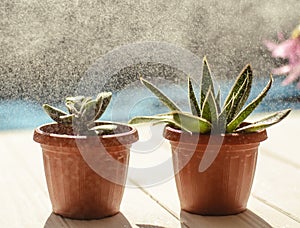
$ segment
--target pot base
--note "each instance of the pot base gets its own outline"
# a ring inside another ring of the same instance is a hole
[[[88,216],[83,216],[82,214],[74,215],[72,213],[72,215],[61,212],[57,212],[53,211],[53,213],[59,216],[61,216],[68,219],[79,220],[97,220],[106,218],[111,217],[116,215],[121,211],[118,211],[114,213],[105,214],[101,215],[97,215],[93,216],[92,213],[89,213]]]
[[[246,208],[242,207],[244,208],[238,208],[233,210],[229,210],[227,211],[223,210],[218,212],[217,210],[215,211],[199,210],[195,211],[187,210],[183,208],[180,209],[189,213],[204,216],[225,216],[236,215],[242,213],[248,209]]]

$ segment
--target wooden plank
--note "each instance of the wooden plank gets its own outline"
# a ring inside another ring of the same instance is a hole
[[[121,205],[121,210],[128,219],[133,226],[149,228],[152,227],[167,227],[172,228],[181,227],[179,220],[175,218],[170,214],[154,200],[150,196],[146,194],[138,188],[126,188],[123,201]]]
[[[0,201],[2,206],[0,221],[1,227],[41,227],[44,223],[51,210],[50,203],[47,192],[44,177],[41,153],[40,153],[38,145],[33,143],[32,136],[32,132],[17,131],[17,132],[0,133],[0,148],[1,152],[0,167],[1,179],[0,183],[1,187]]]
[[[300,190],[299,186],[300,182],[300,169],[266,155],[262,152],[258,157],[258,161],[255,179],[254,178],[253,195],[258,199],[259,199],[266,204],[283,213],[299,223],[300,227]]]

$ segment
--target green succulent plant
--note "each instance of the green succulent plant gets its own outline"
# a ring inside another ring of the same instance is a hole
[[[112,124],[96,125],[95,121],[100,118],[105,111],[110,102],[112,96],[112,92],[102,92],[97,95],[96,99],[92,99],[91,97],[78,96],[72,97],[67,97],[65,100],[65,104],[67,108],[69,113],[67,113],[59,109],[44,103],[43,108],[44,110],[56,123],[72,126],[78,135],[85,135],[94,132],[99,135],[104,134],[110,133],[118,127]]]
[[[166,123],[186,131],[204,134],[209,132],[220,133],[249,132],[255,132],[266,128],[279,122],[287,116],[291,110],[289,109],[277,112],[253,123],[242,125],[244,121],[254,110],[260,103],[267,94],[271,87],[273,79],[271,74],[270,79],[265,87],[257,97],[245,106],[251,90],[253,76],[251,66],[247,64],[240,73],[226,98],[223,105],[221,107],[220,94],[220,88],[216,94],[210,68],[206,58],[207,57],[203,57],[202,80],[200,88],[199,102],[196,96],[191,79],[188,76],[188,89],[189,103],[192,113],[183,112],[176,104],[154,85],[141,77],[141,82],[164,104],[171,110],[171,112],[152,116],[139,116],[134,118],[129,121],[130,124],[134,124],[150,122],[156,123]]]

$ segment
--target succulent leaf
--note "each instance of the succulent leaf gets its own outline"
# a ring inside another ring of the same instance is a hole
[[[98,134],[96,135],[107,134],[112,133],[116,128],[117,130],[117,126],[113,124],[103,124],[105,125],[101,125],[95,126],[89,129],[90,131],[94,131]]]
[[[264,118],[263,119],[253,123],[241,128],[239,128],[234,132],[247,132],[247,133],[259,131],[271,126],[279,122],[285,118],[291,111],[291,109],[287,109],[275,113]]]
[[[250,93],[252,82],[252,78],[253,76],[251,67],[249,64],[245,66],[237,78],[228,95],[225,100],[223,108],[224,107],[225,107],[231,99],[231,97],[235,94],[237,94],[247,77],[249,78],[249,83],[247,88],[246,86],[245,96],[243,99],[244,103],[246,101]]]
[[[73,103],[84,102],[82,101],[86,98],[83,96],[77,96],[73,97],[68,97],[64,100],[72,102]]]
[[[192,115],[192,114],[175,111],[175,112],[172,113],[174,121],[180,126],[183,128],[181,129],[186,129],[191,132],[200,133],[204,133],[202,134],[208,133],[211,129],[212,126],[210,122],[207,121],[207,120],[197,116]]]
[[[244,100],[244,97],[247,96],[246,92],[248,92],[247,89],[248,81],[249,83],[248,77],[246,77],[243,83],[240,87],[236,94],[234,94],[235,96],[235,98],[229,113],[228,112],[227,119],[227,123],[228,123],[235,117],[237,113],[239,113],[244,105],[244,102],[247,100]]]
[[[155,86],[153,84],[142,78],[140,78],[141,82],[155,95],[156,95],[157,98],[163,103],[172,111],[180,111],[180,108],[170,99],[161,91]]]
[[[190,107],[193,115],[200,117],[201,115],[200,107],[199,107],[197,99],[195,95],[195,93],[193,87],[192,82],[189,76],[188,78],[188,83],[189,99]]]
[[[202,109],[204,101],[205,98],[209,88],[211,88],[212,92],[215,98],[214,90],[214,86],[211,74],[211,72],[206,56],[204,56],[202,63],[202,77],[200,89],[200,108]]]
[[[95,115],[95,120],[99,119],[103,114],[107,108],[110,102],[112,97],[112,93],[110,92],[103,92],[99,94],[98,95],[96,99],[97,101],[98,99],[99,105],[98,103],[97,107],[100,106],[98,110],[99,110],[96,116]],[[101,106],[100,103],[100,99],[101,101]]]
[[[162,116],[138,116],[131,119],[128,123],[131,124],[141,124],[145,123],[154,122],[160,121],[168,119],[172,119],[172,116],[164,116],[160,115]]]
[[[94,121],[98,110],[97,109],[97,100],[91,100],[89,101],[83,105],[82,114],[81,112],[81,117],[84,121],[89,122]]]
[[[78,113],[81,107],[83,102],[84,102],[85,98],[84,96],[76,96],[74,97],[68,97],[65,99],[65,103],[71,105],[72,103],[74,107],[77,111]],[[73,110],[69,109],[68,105],[67,107],[70,113],[73,113],[71,112],[75,110]]]
[[[73,120],[75,117],[75,115],[73,114],[66,114],[68,115],[60,116],[61,121],[60,122],[60,123],[67,124],[72,124]]]
[[[226,130],[229,133],[233,132],[240,124],[243,121],[247,118],[260,103],[267,94],[269,90],[271,87],[273,80],[272,75],[270,75],[270,79],[268,83],[261,93],[250,103],[228,124]]]
[[[218,120],[219,124],[218,122],[218,127],[220,131],[220,132],[224,132],[226,129],[227,121],[228,117],[228,113],[230,113],[230,111],[232,108],[234,103],[235,97],[235,96],[234,94],[231,98],[231,101],[229,102],[228,103],[223,109],[219,115]]]
[[[86,108],[85,107],[85,106],[88,102],[92,100],[92,98],[90,97],[85,97],[82,102],[74,103],[75,106],[78,110],[79,108],[79,113],[80,113],[82,114]],[[78,109],[77,107],[78,105]]]
[[[76,104],[71,101],[66,101],[65,104],[70,114],[74,114],[78,115],[79,113],[80,112],[76,109],[75,105]]]
[[[215,98],[215,100],[217,108],[218,113],[221,113],[221,93],[220,86],[217,93],[217,94]]]
[[[188,129],[187,129],[183,126],[179,124],[175,121],[172,119],[165,119],[154,123],[153,125],[157,125],[163,123],[165,123],[169,125],[169,126],[176,127],[189,133],[193,133]]]
[[[177,127],[188,132],[190,132],[191,131],[187,129],[183,126],[179,124],[175,121],[174,121],[173,117],[173,113],[169,113],[165,115],[149,116],[144,116],[136,117],[132,119],[127,123],[132,124],[140,124],[149,123],[153,123],[153,125],[156,125],[161,123],[165,123],[176,126]]]
[[[205,119],[211,123],[214,124],[217,122],[218,118],[218,114],[217,107],[214,96],[210,88],[207,93],[206,97],[204,101],[202,110],[201,115],[201,117]]]
[[[61,118],[59,117],[67,115],[67,113],[61,110],[47,104],[44,104],[43,107],[44,110],[50,117],[52,119],[58,123],[62,123],[63,122]]]

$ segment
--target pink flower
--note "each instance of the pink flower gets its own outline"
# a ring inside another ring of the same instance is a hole
[[[300,36],[293,37],[289,39],[285,40],[282,34],[279,34],[278,37],[281,42],[278,44],[275,43],[270,41],[266,41],[264,42],[266,46],[271,52],[273,57],[276,58],[281,58],[288,59],[288,64],[284,66],[277,68],[272,71],[273,74],[288,74],[287,78],[281,84],[285,85],[289,84],[294,81],[299,77],[300,77]],[[300,89],[300,81],[297,85]]]

